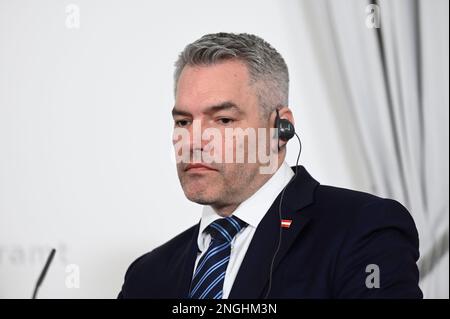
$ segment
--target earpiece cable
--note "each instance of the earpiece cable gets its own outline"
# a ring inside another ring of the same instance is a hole
[[[298,140],[299,144],[299,150],[296,162],[295,173],[294,175],[289,181],[283,189],[281,193],[279,205],[278,209],[279,221],[280,221],[279,228],[279,233],[278,244],[272,259],[270,270],[268,289],[264,299],[267,299],[272,287],[272,283],[273,271],[275,260],[278,254],[282,241],[282,226],[281,228],[282,214],[281,212],[282,208],[282,203],[285,191],[292,181],[296,179],[298,171],[298,167],[300,155],[302,150],[302,146],[301,141],[297,133],[294,133]]]

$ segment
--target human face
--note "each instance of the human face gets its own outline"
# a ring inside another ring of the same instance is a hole
[[[194,126],[194,120],[201,124],[202,131],[208,128],[216,128],[221,131],[221,136],[225,139],[225,128],[255,128],[269,128],[269,120],[261,119],[258,99],[251,85],[247,67],[242,62],[234,60],[228,60],[217,64],[202,66],[185,66],[178,80],[175,105],[172,112],[175,126],[186,128],[191,134]],[[269,177],[259,173],[260,164],[246,161],[242,163],[227,163],[222,161],[208,164],[194,165],[182,162],[177,164],[177,170],[181,185],[187,198],[194,202],[205,205],[210,205],[226,215],[257,190]],[[191,139],[189,147],[190,153],[203,152],[208,141],[197,142]],[[235,141],[232,145],[234,154],[236,149],[244,147]],[[243,150],[246,157],[247,151]]]

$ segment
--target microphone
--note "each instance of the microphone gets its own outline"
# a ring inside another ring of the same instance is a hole
[[[38,290],[40,287],[44,279],[50,265],[54,257],[56,251],[57,250],[53,248],[50,253],[48,257],[44,267],[38,279],[33,292],[32,299],[36,299]]]

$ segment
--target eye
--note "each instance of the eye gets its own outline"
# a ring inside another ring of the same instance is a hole
[[[230,124],[234,122],[234,120],[230,118],[219,118],[218,121],[221,124],[226,125]]]
[[[183,119],[181,120],[175,120],[175,126],[179,127],[183,127],[187,126],[190,122],[189,120]]]

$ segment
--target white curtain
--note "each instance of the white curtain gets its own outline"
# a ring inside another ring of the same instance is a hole
[[[358,0],[307,0],[299,2],[300,16],[308,30],[313,48],[316,54],[316,62],[321,64],[323,91],[331,97],[330,110],[341,128],[346,142],[357,156],[363,159],[363,170],[355,173],[364,175],[367,180],[367,190],[380,196],[393,198],[401,202],[409,209],[415,220],[419,231],[421,256],[419,263],[421,274],[421,286],[426,298],[449,298],[448,244],[449,212],[449,92],[449,4],[447,0],[402,0],[373,2]]]

